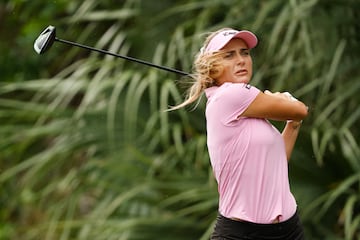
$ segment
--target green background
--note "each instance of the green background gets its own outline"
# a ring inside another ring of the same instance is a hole
[[[207,151],[204,112],[205,96],[194,110],[193,106],[174,112],[163,112],[170,106],[182,101],[188,80],[177,75],[123,60],[56,43],[43,55],[37,55],[33,49],[34,40],[49,24],[56,27],[58,37],[190,72],[194,56],[200,47],[205,33],[224,27],[252,30],[259,38],[259,46],[253,50],[254,72],[252,83],[261,89],[290,92],[310,107],[310,114],[304,122],[289,166],[291,186],[298,203],[307,238],[311,240],[360,239],[360,156],[359,135],[360,45],[359,0],[294,0],[290,1],[266,0],[211,0],[205,1],[185,0],[69,1],[65,0],[47,1],[10,0],[0,5],[0,239],[59,239],[63,240],[74,239],[208,239],[217,214],[217,187],[211,170]],[[280,130],[284,124],[275,124]]]

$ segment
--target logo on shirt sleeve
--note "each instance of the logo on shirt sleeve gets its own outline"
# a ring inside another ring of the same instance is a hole
[[[249,84],[244,84],[244,87],[249,90],[250,90],[252,86]]]

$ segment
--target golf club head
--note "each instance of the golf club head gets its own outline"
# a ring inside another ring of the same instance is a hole
[[[56,31],[55,27],[50,25],[43,31],[35,41],[34,44],[34,50],[39,54],[41,54],[47,51],[52,45],[55,40],[56,32]]]

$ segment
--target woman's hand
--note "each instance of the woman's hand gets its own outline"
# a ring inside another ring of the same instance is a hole
[[[293,95],[288,92],[281,92],[283,93],[277,92],[273,93],[268,90],[265,90],[264,93],[268,95],[270,95],[284,99],[291,101],[299,101]],[[302,122],[302,120],[298,121],[292,120],[287,120],[287,123],[294,129],[296,129],[300,127]]]
[[[282,92],[284,93],[277,92],[273,93],[268,90],[265,90],[264,92],[265,94],[270,95],[284,99],[292,101],[299,101],[294,97],[288,92]]]

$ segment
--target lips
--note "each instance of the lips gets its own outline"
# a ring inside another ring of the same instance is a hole
[[[247,75],[248,71],[245,69],[241,69],[237,71],[236,70],[235,75],[241,76],[244,75]]]

